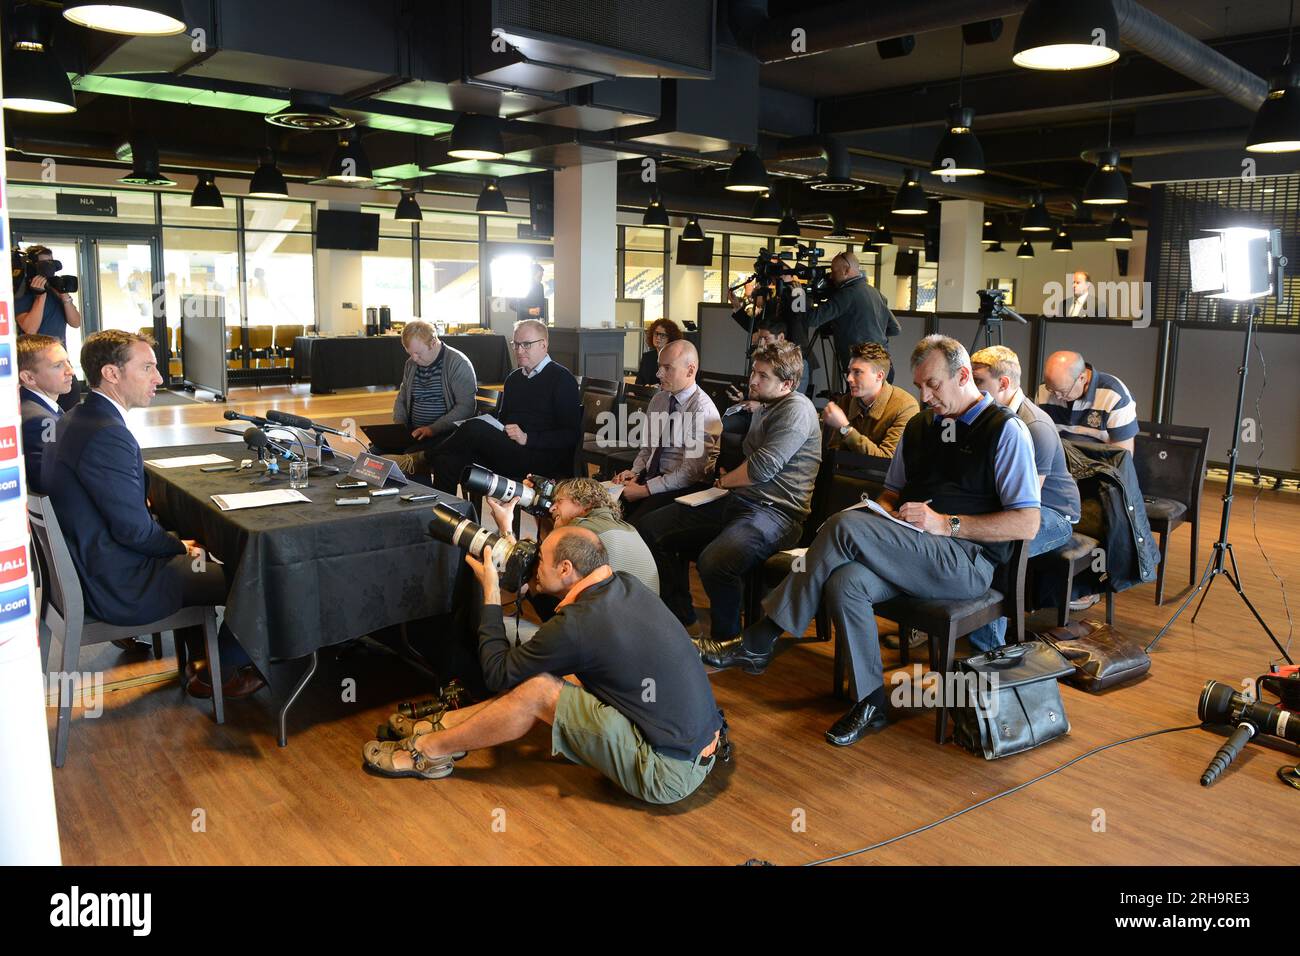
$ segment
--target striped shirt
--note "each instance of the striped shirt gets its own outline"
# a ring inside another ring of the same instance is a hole
[[[1045,385],[1040,385],[1035,404],[1050,416],[1063,438],[1078,441],[1106,443],[1118,443],[1133,438],[1138,432],[1136,404],[1124,383],[1109,373],[1097,371],[1089,364],[1085,366],[1090,374],[1089,385],[1084,395],[1067,405],[1052,396]]]
[[[443,374],[443,360],[446,350],[440,349],[437,358],[427,366],[416,366],[411,393],[411,404],[410,425],[416,428],[432,424],[447,413],[447,406]]]
[[[608,564],[616,572],[625,572],[636,578],[657,596],[661,592],[657,565],[649,548],[638,530],[607,508],[596,508],[584,516],[573,521],[572,526],[588,529],[599,537],[609,557]]]

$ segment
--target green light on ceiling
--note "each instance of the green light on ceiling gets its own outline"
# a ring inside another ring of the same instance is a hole
[[[451,130],[451,125],[443,122],[382,114],[365,111],[340,110],[342,114],[369,128],[393,132],[409,133],[430,136],[442,136]]]
[[[490,177],[506,177],[528,173],[545,171],[545,167],[476,160],[458,160],[426,167],[426,171]]]
[[[199,89],[176,85],[154,83],[113,76],[82,75],[73,82],[74,88],[79,91],[173,103],[265,114],[287,107],[288,100]]]

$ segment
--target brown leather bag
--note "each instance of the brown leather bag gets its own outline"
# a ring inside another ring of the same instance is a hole
[[[1119,633],[1111,626],[1096,621],[1078,621],[1034,635],[1057,649],[1075,668],[1074,673],[1064,678],[1067,683],[1089,692],[1095,693],[1142,676],[1150,669],[1150,658],[1141,646]]]

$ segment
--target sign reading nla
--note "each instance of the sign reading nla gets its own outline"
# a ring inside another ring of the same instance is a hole
[[[503,254],[493,258],[490,264],[491,296],[509,299],[518,299],[527,297],[532,283],[533,258],[523,254]]]
[[[1243,301],[1264,297],[1273,291],[1274,260],[1280,253],[1280,232],[1247,227],[1230,227],[1211,231],[1217,235],[1189,241],[1191,291],[1215,298]]]

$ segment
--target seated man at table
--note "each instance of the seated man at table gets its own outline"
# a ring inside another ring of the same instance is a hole
[[[538,541],[543,541],[554,530],[566,527],[586,528],[597,534],[606,550],[610,566],[617,572],[625,572],[634,577],[655,594],[659,594],[659,576],[653,555],[637,530],[620,516],[619,507],[602,483],[590,478],[574,478],[557,482],[549,520],[538,520]],[[504,503],[487,497],[486,502],[498,529],[510,538],[518,497]],[[555,612],[555,599],[546,595],[531,594],[532,603],[544,621]]]
[[[441,442],[455,427],[457,423],[474,416],[476,408],[477,378],[472,362],[464,353],[440,341],[432,324],[421,320],[406,322],[401,334],[402,344],[408,355],[393,412],[394,422],[410,426],[411,445],[404,448],[382,449],[389,452],[403,452],[393,456],[403,471],[409,474],[420,469],[426,451]]]
[[[911,357],[915,383],[927,410],[911,419],[895,452],[878,503],[898,521],[861,509],[840,511],[825,523],[807,552],[805,571],[790,574],[763,602],[764,616],[732,641],[702,643],[702,661],[716,668],[740,667],[757,675],[767,668],[782,632],[802,636],[823,602],[850,658],[855,704],[825,734],[830,744],[844,747],[885,726],[885,689],[873,606],[899,595],[935,599],[973,600],[988,591],[997,565],[1009,559],[1013,540],[1032,540],[1039,527],[1039,494],[1032,444],[1024,423],[976,387],[966,349],[954,339],[933,334],[921,340]]]
[[[895,387],[886,380],[891,370],[891,358],[885,347],[873,342],[865,342],[853,346],[847,373],[848,395],[844,408],[834,401],[828,403],[822,414],[823,421],[831,430],[829,447],[846,449],[857,454],[882,458],[891,458],[907,424],[920,410],[916,399],[904,389]]]
[[[17,341],[19,393],[22,421],[22,441],[29,493],[42,493],[42,464],[44,447],[53,441],[55,427],[63,412],[58,403],[61,397],[70,393],[75,376],[70,359],[62,343],[52,336],[33,334],[20,336]]]
[[[1080,353],[1070,351],[1058,351],[1049,356],[1044,364],[1043,381],[1037,393],[1036,404],[1055,422],[1063,440],[1111,444],[1133,453],[1137,434],[1139,430],[1136,405],[1127,386],[1115,376],[1093,368]]]
[[[689,582],[689,559],[695,558],[699,575],[710,602],[711,634],[720,641],[738,635],[745,576],[775,552],[794,545],[809,514],[814,483],[821,461],[822,439],[816,411],[808,397],[794,391],[802,364],[801,350],[793,344],[771,345],[754,356],[749,383],[751,397],[763,403],[743,441],[744,460],[735,470],[723,473],[716,483],[727,495],[696,507],[674,501],[642,518],[638,527],[649,544],[659,566],[662,597],[681,623],[698,633]]]
[[[84,402],[61,419],[45,467],[46,486],[79,577],[88,613],[101,621],[124,626],[147,624],[169,616],[185,606],[225,605],[227,588],[222,567],[207,561],[194,542],[183,541],[163,529],[147,509],[147,483],[141,450],[125,421],[129,409],[148,407],[161,380],[152,344],[142,336],[120,330],[104,330],[88,337],[81,348],[81,361],[91,393]],[[235,699],[249,695],[266,683],[224,624],[220,633],[224,696]],[[193,696],[210,697],[212,692],[206,669],[192,667],[187,689]],[[203,648],[195,648],[191,662],[203,656]]]
[[[499,474],[518,479],[532,473],[552,478],[566,477],[572,474],[576,449],[581,439],[582,412],[577,381],[568,369],[549,359],[547,326],[536,320],[521,320],[515,324],[512,344],[519,366],[507,376],[496,418],[504,428],[484,420],[472,419],[457,428],[435,448],[426,451],[426,459],[433,471],[434,488],[453,494],[465,468],[475,463]]]
[[[720,449],[721,422],[717,407],[696,382],[699,360],[696,346],[683,338],[665,345],[659,354],[658,377],[660,387],[647,405],[642,445],[631,468],[614,476],[613,481],[623,486],[622,497],[628,521],[635,525],[640,518],[669,503],[678,496],[709,487]]]
[[[452,774],[455,757],[523,738],[539,720],[551,726],[551,752],[599,771],[633,797],[649,803],[674,804],[697,790],[712,769],[721,740],[722,720],[707,677],[689,638],[660,601],[629,574],[612,571],[601,541],[589,529],[562,528],[546,538],[537,566],[537,585],[546,593],[561,597],[559,611],[526,643],[512,647],[505,631],[495,564],[465,557],[482,585],[483,600],[478,635],[480,660],[487,687],[501,694],[486,702],[452,711],[414,725],[415,734],[398,741],[370,741],[362,746],[366,770],[382,776],[436,779]],[[575,674],[581,685],[562,679]]]

